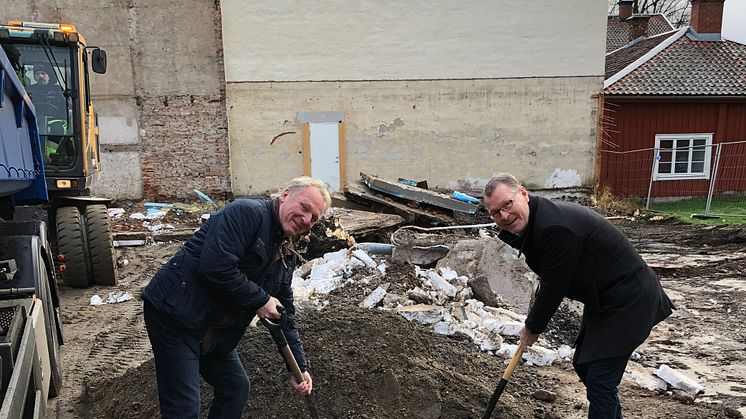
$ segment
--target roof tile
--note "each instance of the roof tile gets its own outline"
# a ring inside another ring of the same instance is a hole
[[[719,96],[746,96],[746,45],[727,40],[715,41],[695,41],[686,36],[682,36],[639,67],[605,89],[606,95],[654,95]],[[612,76],[608,73],[616,68],[622,69],[621,65],[625,60],[629,60],[635,51],[628,52],[621,50],[607,55],[607,79]]]
[[[608,16],[607,21],[606,53],[619,49],[627,44],[634,39],[630,39],[630,28],[632,24],[632,20],[638,17],[648,17],[648,26],[645,36],[652,37],[670,31],[674,29],[668,20],[661,14],[653,15],[635,15],[624,20],[620,20],[619,16]]]

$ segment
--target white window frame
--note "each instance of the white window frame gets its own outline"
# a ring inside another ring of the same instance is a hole
[[[713,133],[700,133],[698,134],[657,134],[655,137],[655,146],[656,160],[653,169],[653,180],[708,180],[710,177],[710,172],[712,148],[712,141]],[[661,141],[672,140],[674,145],[671,161],[671,170],[674,170],[676,163],[675,157],[676,153],[676,142],[683,139],[692,140],[691,145],[694,140],[705,140],[705,151],[703,172],[699,172],[691,173],[691,166],[692,162],[691,149],[692,145],[689,146],[689,155],[687,160],[688,168],[687,173],[665,173],[659,172],[661,161]]]

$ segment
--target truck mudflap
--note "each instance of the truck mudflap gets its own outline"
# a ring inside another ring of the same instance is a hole
[[[43,307],[40,300],[34,299],[31,305],[28,316],[25,317],[25,324],[12,368],[12,372],[0,410],[0,419],[15,419],[28,416],[23,414],[31,409],[32,417],[42,417],[46,415],[47,399],[51,373],[50,359],[48,354],[45,321]],[[29,400],[33,400],[31,406]]]

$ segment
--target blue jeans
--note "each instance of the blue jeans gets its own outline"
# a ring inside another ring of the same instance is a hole
[[[579,364],[573,362],[573,366],[577,374],[586,387],[586,393],[589,404],[588,419],[623,419],[617,388],[621,380],[631,353],[623,356],[596,360],[587,363]]]
[[[235,349],[229,352],[212,352],[201,356],[199,340],[195,337],[191,336],[153,308],[148,302],[144,300],[144,319],[154,354],[161,418],[199,418],[200,408],[200,375],[214,388],[214,394],[210,407],[208,418],[213,419],[240,418],[242,414],[249,396],[250,382]]]

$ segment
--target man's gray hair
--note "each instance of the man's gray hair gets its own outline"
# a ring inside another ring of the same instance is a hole
[[[315,187],[321,193],[326,205],[325,210],[331,207],[331,195],[322,181],[306,176],[302,176],[293,179],[284,187],[283,191],[287,191],[293,194],[302,189],[309,187]]]
[[[483,193],[484,198],[490,197],[498,185],[502,184],[507,186],[514,191],[518,190],[522,185],[515,176],[509,173],[503,172],[494,176],[489,180],[485,186]]]

